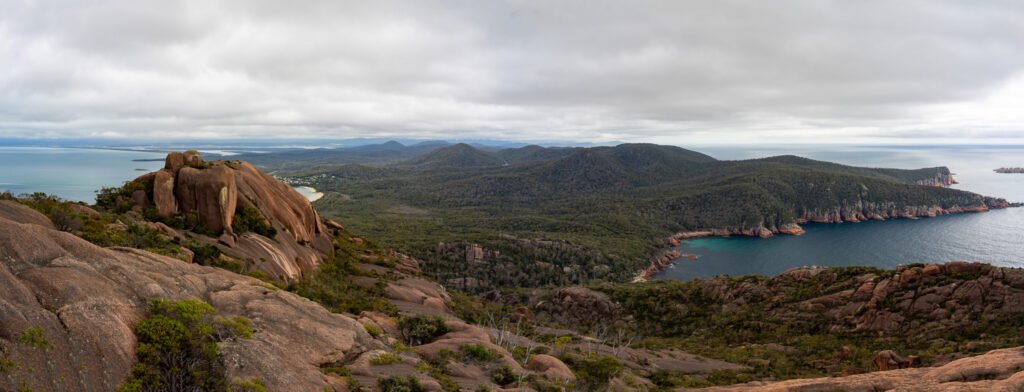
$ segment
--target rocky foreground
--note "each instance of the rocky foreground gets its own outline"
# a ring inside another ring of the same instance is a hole
[[[0,345],[4,358],[15,365],[0,374],[0,389],[13,391],[21,385],[36,391],[113,391],[124,382],[135,360],[136,339],[132,329],[143,318],[151,298],[179,299],[196,298],[204,300],[226,315],[248,317],[258,332],[250,339],[224,342],[221,347],[230,377],[258,377],[273,390],[320,390],[331,383],[319,370],[319,364],[341,361],[364,352],[385,347],[375,340],[353,318],[330,312],[315,303],[274,287],[262,281],[213,267],[205,267],[129,248],[103,249],[70,234],[54,230],[45,217],[25,207],[6,202],[0,212]],[[18,338],[31,328],[38,328],[53,348],[41,348],[19,343]]]

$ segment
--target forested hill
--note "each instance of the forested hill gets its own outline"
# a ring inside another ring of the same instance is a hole
[[[664,246],[664,239],[676,232],[716,230],[738,234],[767,236],[805,221],[831,222],[923,216],[1003,206],[1005,201],[945,187],[954,181],[946,167],[911,170],[860,168],[790,156],[723,162],[698,152],[670,146],[635,144],[589,148],[550,148],[531,146],[495,151],[462,144],[438,148],[419,156],[382,167],[347,165],[306,168],[300,178],[328,194],[315,205],[325,215],[345,218],[351,229],[427,260],[429,269],[442,278],[473,278],[462,283],[482,288],[511,284],[557,284],[595,279],[628,280]],[[465,262],[480,259],[480,265]]]

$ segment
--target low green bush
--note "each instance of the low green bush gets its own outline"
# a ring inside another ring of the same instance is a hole
[[[370,359],[370,365],[380,366],[401,363],[402,361],[401,357],[395,353],[386,352],[378,355]]]
[[[5,358],[0,358],[0,373],[7,372],[18,368],[18,364],[9,359]]]
[[[248,326],[248,320],[241,317],[227,318],[219,317],[213,307],[199,299],[188,299],[177,301],[154,299],[146,316],[135,328],[138,345],[136,351],[138,362],[133,366],[130,378],[119,388],[119,392],[196,390],[215,391],[228,391],[239,388],[257,392],[266,390],[258,380],[243,381],[241,386],[226,380],[224,364],[218,353],[218,342],[237,337],[252,337],[252,331]]]
[[[460,352],[465,361],[486,362],[490,362],[495,361],[501,358],[501,354],[491,350],[480,344],[471,344],[460,347]]]
[[[233,231],[238,234],[249,232],[253,232],[272,239],[276,234],[276,229],[272,228],[257,208],[238,206],[235,211],[231,226]]]
[[[432,342],[437,338],[449,332],[449,329],[443,318],[436,316],[432,316],[419,315],[411,317],[404,317],[399,320],[399,327],[407,344],[412,345],[419,345]]]
[[[377,338],[381,337],[383,333],[382,332],[379,328],[371,324],[363,324],[364,329],[369,333],[372,337]]]
[[[396,376],[384,378],[378,378],[378,386],[382,392],[423,392],[424,388],[415,377],[411,376],[404,377]]]
[[[32,347],[45,350],[54,348],[54,346],[44,335],[42,328],[35,326],[25,329],[17,338],[17,342]]]
[[[518,376],[515,373],[510,367],[506,366],[501,367],[496,369],[491,373],[491,379],[497,384],[502,386],[514,383],[518,380]]]
[[[253,378],[245,379],[235,378],[230,392],[268,392],[268,388],[264,384],[260,378]]]
[[[570,355],[561,358],[572,370],[578,379],[578,383],[586,389],[593,390],[597,390],[602,389],[607,386],[610,380],[622,373],[624,367],[618,360],[613,357],[606,355],[598,357],[585,357]]]

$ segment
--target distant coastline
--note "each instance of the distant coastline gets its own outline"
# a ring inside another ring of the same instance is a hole
[[[994,172],[1002,174],[1024,174],[1024,167],[1000,167],[1002,168],[995,169]]]

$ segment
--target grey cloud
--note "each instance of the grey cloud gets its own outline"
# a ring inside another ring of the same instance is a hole
[[[914,139],[931,134],[945,137],[965,127],[972,138],[1024,138],[1024,117],[1003,111],[992,114],[987,100],[1024,74],[1024,4],[1018,2],[892,1],[527,1],[505,2],[459,1],[101,1],[87,2],[0,0],[0,136],[64,135],[284,137],[309,136],[349,137],[353,136],[492,137],[515,139],[691,140],[726,141],[734,139],[781,141],[806,135],[837,139],[882,137]],[[1000,99],[1024,101],[1024,87]],[[956,116],[944,114],[943,105],[957,106]]]

